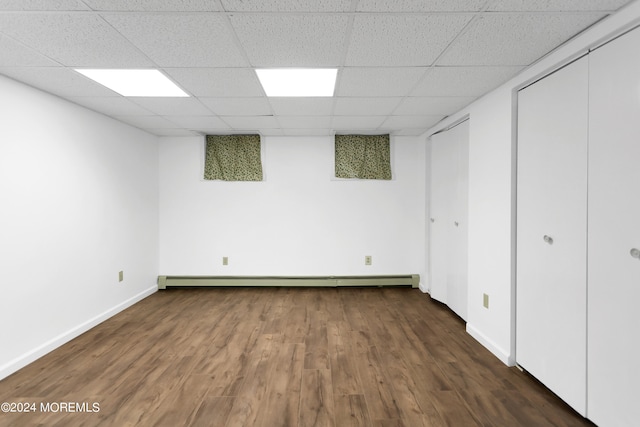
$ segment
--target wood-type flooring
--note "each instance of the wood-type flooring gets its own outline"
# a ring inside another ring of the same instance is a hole
[[[358,426],[396,427],[443,426],[593,426],[539,383],[516,368],[508,368],[465,332],[464,322],[444,306],[414,288],[275,288],[184,288],[159,291],[10,376],[0,382],[0,401],[36,410],[29,412],[0,413],[0,426],[233,426],[291,427],[300,426],[341,427]]]

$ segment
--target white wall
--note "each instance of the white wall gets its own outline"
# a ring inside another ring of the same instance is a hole
[[[430,244],[430,228],[428,222],[430,221],[431,213],[431,198],[430,194],[431,184],[431,160],[432,162],[431,146],[428,142],[425,147],[425,159],[424,163],[426,167],[425,176],[425,203],[424,207],[425,215],[425,231],[424,235],[425,243],[425,255],[424,259],[426,264],[424,273],[421,277],[420,290],[424,293],[430,292],[431,285],[430,281],[431,273],[431,266],[429,260],[431,259]]]
[[[264,152],[263,165],[266,179],[262,182],[234,182],[206,181],[202,179],[204,138],[162,138],[160,144],[160,275],[334,275],[425,274],[425,146],[423,140],[415,137],[392,137],[392,181],[357,181],[332,179],[333,137],[263,137]],[[372,266],[364,266],[365,254],[373,257]],[[222,256],[229,256],[229,266],[222,266]]]
[[[502,86],[464,109],[442,121],[424,135],[429,136],[449,126],[468,114],[470,119],[469,168],[469,251],[468,262],[469,298],[467,331],[505,363],[511,365],[515,362],[515,183],[517,90],[576,58],[587,53],[591,49],[640,23],[640,1],[635,1],[607,19],[599,23],[545,57]],[[489,294],[489,310],[482,307],[482,293]]]
[[[0,265],[2,276],[0,308],[0,378],[6,376],[155,290],[158,265],[158,230],[157,137],[148,134],[45,93],[0,76]],[[124,282],[118,283],[119,270],[124,270]]]
[[[513,214],[515,183],[513,156],[511,90],[500,89],[473,105],[470,118],[468,217],[468,319],[467,330],[506,363],[510,363],[512,330],[511,307],[513,301],[513,246],[515,220]],[[489,297],[489,310],[483,307],[483,296],[485,292]]]

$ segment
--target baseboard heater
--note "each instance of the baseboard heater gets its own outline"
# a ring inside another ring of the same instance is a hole
[[[345,287],[352,286],[356,287],[373,286],[410,286],[417,289],[419,282],[419,274],[411,275],[367,276],[249,276],[158,276],[158,289],[165,289],[169,287],[231,287],[235,286],[240,287],[254,286],[259,287],[279,286],[286,287]]]

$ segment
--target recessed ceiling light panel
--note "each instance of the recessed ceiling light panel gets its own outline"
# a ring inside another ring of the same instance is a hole
[[[300,69],[286,68],[284,69],[256,69],[256,72],[265,92],[268,97],[329,97],[333,96],[337,74],[337,69]]]
[[[186,93],[159,71],[151,69],[76,69],[76,71],[114,91],[124,96],[131,97],[187,97],[190,96]]]

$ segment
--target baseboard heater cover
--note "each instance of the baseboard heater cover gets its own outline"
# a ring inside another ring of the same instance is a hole
[[[411,274],[407,275],[371,276],[252,276],[158,276],[158,289],[165,289],[169,287],[207,287],[260,286],[264,287],[271,286],[294,287],[337,287],[360,286],[410,286],[417,289],[419,282],[419,274]]]

